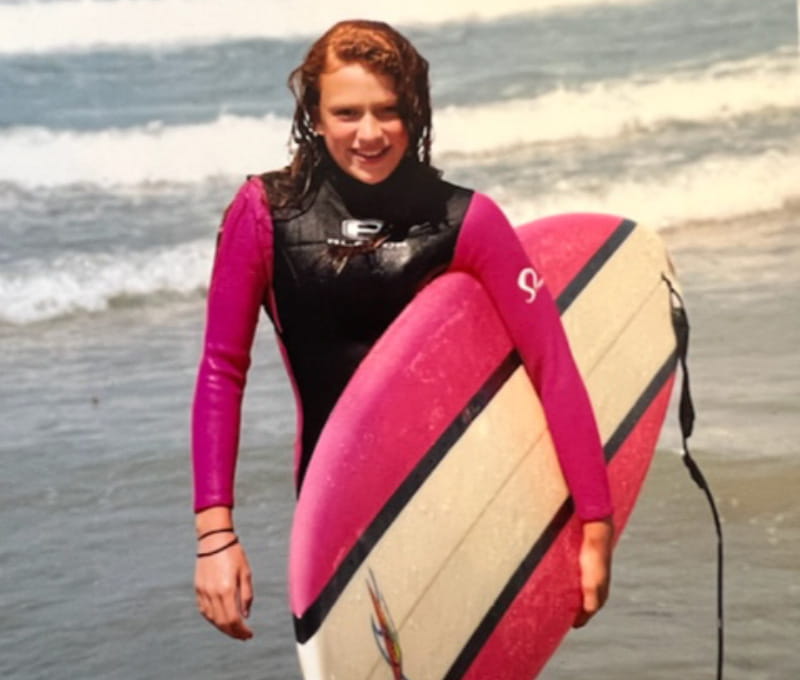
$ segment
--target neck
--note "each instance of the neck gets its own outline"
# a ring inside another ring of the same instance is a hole
[[[324,162],[327,178],[348,207],[354,214],[366,212],[370,214],[355,215],[359,217],[375,217],[379,216],[376,212],[382,212],[398,202],[406,203],[419,174],[420,164],[411,158],[404,158],[391,175],[379,183],[369,184],[361,181],[342,170],[329,156]]]

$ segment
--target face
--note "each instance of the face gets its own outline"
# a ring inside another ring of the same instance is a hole
[[[401,161],[409,145],[408,135],[398,110],[398,99],[394,91],[393,82],[389,76],[373,73],[357,62],[340,64],[320,75],[320,103],[316,118],[316,132],[323,136],[328,152],[340,168],[354,178],[368,184],[375,184],[387,179]]]

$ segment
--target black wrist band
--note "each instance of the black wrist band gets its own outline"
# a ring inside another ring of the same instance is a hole
[[[198,553],[197,552],[196,557],[201,558],[214,555],[223,551],[231,547],[239,542],[238,536],[233,540],[217,549],[206,552]]]
[[[197,539],[198,541],[215,534],[230,532],[234,532],[234,530],[231,526],[226,528],[222,528],[208,531],[198,536]]]

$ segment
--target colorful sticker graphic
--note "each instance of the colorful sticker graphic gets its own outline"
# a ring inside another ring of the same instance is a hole
[[[369,578],[367,585],[375,614],[371,618],[372,631],[381,654],[391,669],[393,680],[408,680],[402,670],[402,653],[399,642],[397,629],[392,619],[387,605],[379,588],[373,572],[369,569]]]

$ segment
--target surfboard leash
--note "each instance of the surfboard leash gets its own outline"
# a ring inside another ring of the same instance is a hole
[[[677,342],[676,354],[683,376],[679,406],[679,419],[682,442],[682,459],[692,479],[705,495],[711,509],[717,537],[717,634],[718,643],[717,664],[717,680],[722,680],[723,674],[724,639],[723,574],[723,538],[720,518],[713,494],[699,466],[692,456],[688,446],[688,440],[694,429],[695,411],[691,395],[687,360],[689,336],[689,323],[683,299],[672,284],[668,277],[662,274],[662,278],[669,289],[672,308],[672,320]]]

